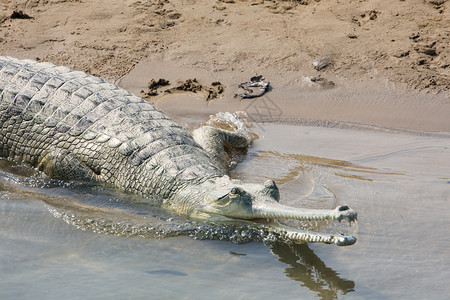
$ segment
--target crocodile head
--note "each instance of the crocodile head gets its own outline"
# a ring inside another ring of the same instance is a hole
[[[280,193],[274,181],[268,180],[262,185],[244,183],[236,180],[231,180],[226,176],[219,179],[207,181],[194,188],[190,187],[189,195],[184,194],[181,207],[183,211],[180,211],[179,203],[171,205],[174,210],[187,216],[192,219],[206,221],[214,223],[242,223],[249,224],[255,227],[263,228],[284,238],[294,241],[313,242],[334,243],[341,246],[354,244],[356,240],[354,236],[335,235],[306,231],[281,224],[277,221],[290,219],[297,220],[340,220],[356,221],[357,213],[346,205],[337,207],[332,210],[306,209],[287,206],[279,203]]]

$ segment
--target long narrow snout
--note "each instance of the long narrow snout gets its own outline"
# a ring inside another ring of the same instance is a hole
[[[332,210],[307,209],[292,207],[280,204],[272,201],[269,206],[264,203],[259,204],[254,204],[252,208],[252,214],[251,218],[260,218],[283,219],[308,220],[336,220],[340,221],[345,219],[349,221],[357,221],[357,213],[352,209],[345,205],[343,206],[338,206],[336,209]]]
[[[346,205],[337,207],[333,210],[304,209],[283,205],[276,202],[270,202],[270,204],[265,204],[268,202],[260,204],[255,204],[252,208],[251,219],[259,218],[268,219],[276,219],[280,220],[284,219],[303,220],[336,220],[340,221],[345,219],[351,222],[357,220],[357,213]],[[348,236],[340,234],[336,235],[309,231],[291,227],[277,223],[278,224],[271,224],[265,228],[277,234],[283,239],[293,241],[316,243],[320,243],[335,244],[339,246],[346,246],[354,244],[357,240],[354,236]],[[241,219],[250,219],[242,215]]]
[[[252,208],[255,217],[260,218],[286,219],[305,220],[336,220],[340,221],[345,219],[351,222],[357,220],[357,213],[346,205],[342,206],[339,206],[333,210],[326,210],[306,209],[291,207],[276,203],[266,207],[265,205],[258,205]],[[270,227],[272,230],[286,240],[306,242],[314,243],[315,242],[331,244],[335,244],[339,246],[344,246],[353,245],[357,239],[353,236],[348,236],[340,234],[336,235],[307,231],[301,229],[288,227],[284,225],[279,224]]]

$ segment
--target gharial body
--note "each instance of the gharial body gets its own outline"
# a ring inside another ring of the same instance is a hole
[[[206,126],[195,130],[192,136],[148,102],[122,89],[99,78],[65,67],[59,67],[51,64],[0,56],[0,156],[31,164],[52,177],[68,180],[84,180],[103,184],[141,195],[161,197],[163,207],[187,218],[227,224],[242,224],[260,226],[285,238],[296,241],[334,243],[338,245],[350,245],[356,242],[356,237],[309,232],[279,224],[276,220],[285,219],[312,220],[355,220],[357,214],[347,206],[340,206],[333,210],[318,210],[289,207],[279,203],[280,194],[276,184],[270,180],[261,185],[246,183],[228,178],[223,160],[224,146],[247,146],[248,142],[242,135]]]

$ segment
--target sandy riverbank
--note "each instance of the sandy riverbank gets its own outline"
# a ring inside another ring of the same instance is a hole
[[[333,124],[362,124],[427,131],[450,131],[450,106],[449,1],[364,1],[211,1],[112,1],[102,0],[89,2],[62,0],[36,1],[0,1],[0,54],[49,61],[101,76],[138,94],[148,92],[147,83],[152,79],[165,78],[175,87],[178,82],[195,78],[206,87],[219,80],[225,88],[224,93],[207,103],[203,93],[166,95],[161,88],[156,96],[146,98],[173,116],[182,119],[187,116],[202,117],[218,111],[246,110],[252,119],[287,119],[302,123]],[[271,84],[272,90],[259,100],[241,100],[233,97],[239,84],[258,74],[263,75]],[[315,69],[312,63],[317,56],[325,54],[330,58],[330,64],[321,70]],[[29,18],[12,18],[13,11],[23,11]]]

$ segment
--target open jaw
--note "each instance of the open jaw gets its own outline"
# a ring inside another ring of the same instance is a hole
[[[347,206],[339,206],[333,210],[321,210],[296,208],[278,204],[271,204],[269,209],[263,206],[259,207],[253,207],[250,215],[235,215],[226,217],[233,219],[232,223],[239,222],[250,224],[254,227],[261,228],[269,232],[274,234],[279,238],[283,240],[295,242],[320,243],[333,244],[340,246],[346,246],[354,244],[357,240],[355,236],[338,234],[329,234],[310,231],[292,227],[282,224],[276,220],[335,220],[340,221],[345,219],[352,222],[357,220],[357,213]]]
[[[296,241],[303,242],[314,243],[318,243],[335,244],[339,246],[347,246],[352,245],[357,241],[356,237],[350,235],[336,234],[338,235],[315,232],[299,229],[280,224],[269,225],[271,226],[268,229],[272,231],[278,235],[284,240]]]

